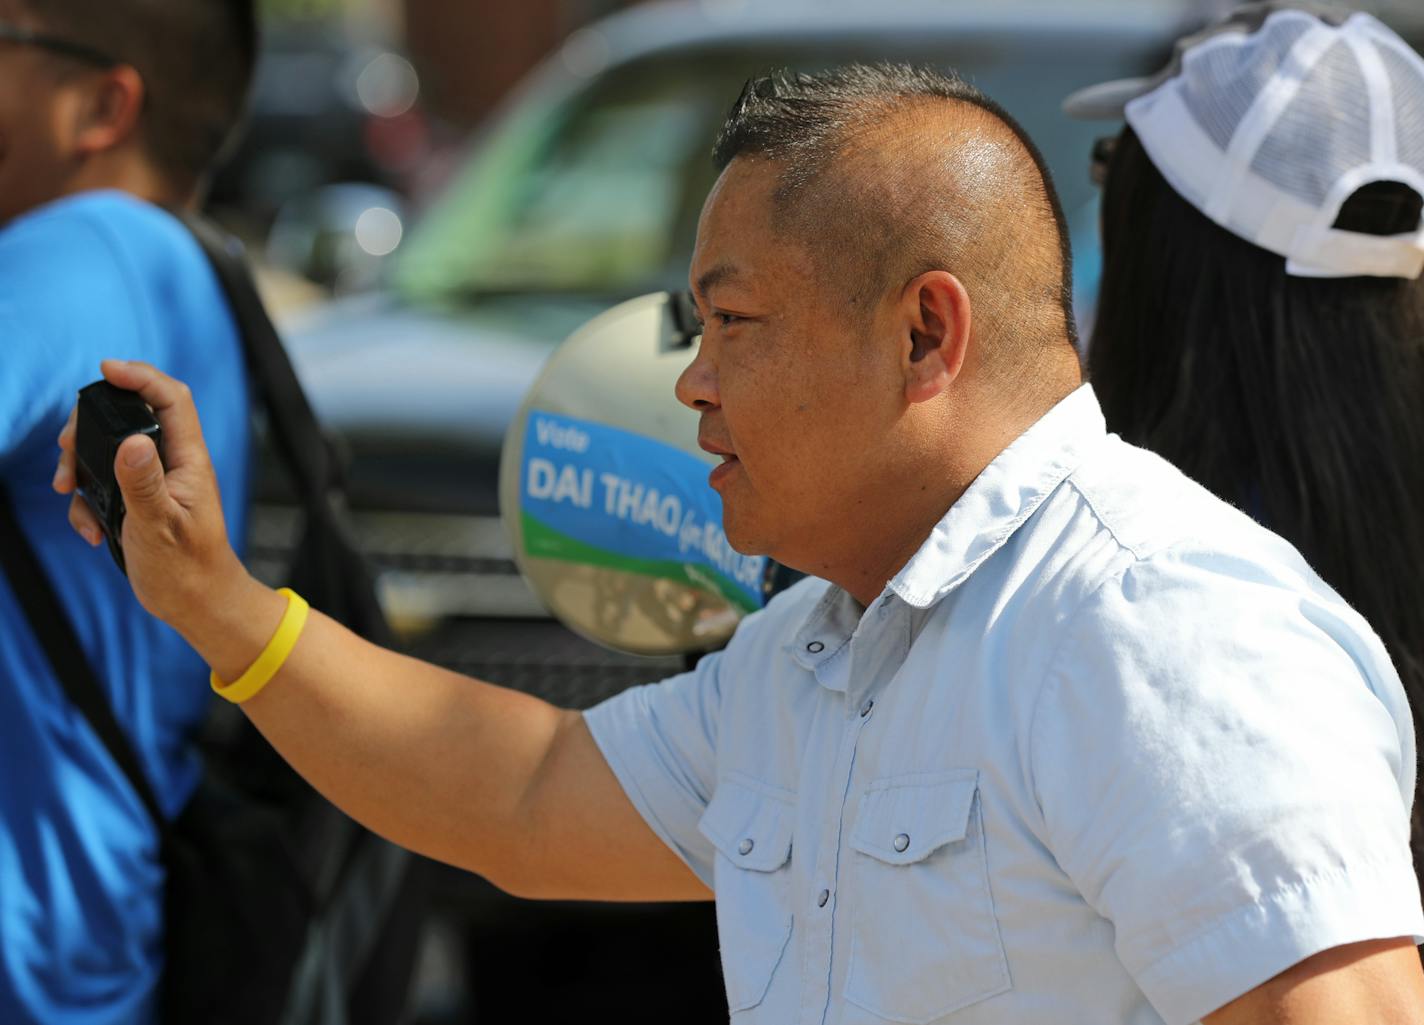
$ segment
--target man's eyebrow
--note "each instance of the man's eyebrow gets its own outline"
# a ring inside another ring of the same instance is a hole
[[[699,297],[706,298],[708,291],[720,283],[738,277],[740,273],[733,265],[722,263],[714,266],[699,276],[693,286],[694,293]]]

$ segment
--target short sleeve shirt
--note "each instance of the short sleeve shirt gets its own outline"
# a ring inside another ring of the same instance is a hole
[[[101,358],[148,361],[190,384],[222,491],[224,515],[233,538],[243,537],[251,450],[248,390],[236,326],[210,265],[187,229],[168,213],[120,192],[85,192],[38,209],[0,228],[0,472],[23,531],[43,566],[165,813],[176,814],[194,790],[200,769],[192,734],[211,701],[204,664],[178,634],[145,612],[104,550],[92,551],[67,523],[68,501],[49,487],[58,456],[57,439],[81,387],[99,378]],[[131,1025],[152,1020],[161,956],[163,878],[156,828],[136,794],[83,717],[67,702],[6,578],[0,570],[0,930],[0,1021],[8,1025]]]
[[[703,659],[694,672],[622,694],[587,713],[593,736],[632,801],[659,836],[714,890],[732,1021],[784,1025],[1190,1024],[1313,953],[1362,939],[1424,935],[1424,915],[1407,845],[1417,759],[1410,715],[1398,677],[1376,635],[1287,544],[1150,454],[1107,434],[1094,394],[1085,386],[1053,409],[987,467],[870,608],[825,581],[806,580],[745,621],[726,650]]]

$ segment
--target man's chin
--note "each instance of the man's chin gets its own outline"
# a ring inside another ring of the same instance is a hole
[[[724,510],[723,527],[727,542],[733,550],[744,556],[773,556],[773,544],[765,531],[757,529],[755,524],[748,523],[742,518],[729,514]]]

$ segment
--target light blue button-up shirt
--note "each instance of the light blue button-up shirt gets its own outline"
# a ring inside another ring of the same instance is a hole
[[[879,599],[866,609],[826,581],[805,581],[744,622],[725,652],[705,657],[694,672],[622,694],[587,714],[594,737],[632,801],[656,832],[714,890],[729,1005],[734,1022],[815,1025],[1189,1024],[1315,952],[1366,939],[1424,934],[1424,916],[1407,846],[1417,755],[1403,689],[1378,638],[1288,545],[1154,456],[1107,434],[1094,394],[1086,386],[1058,405],[983,471]]]

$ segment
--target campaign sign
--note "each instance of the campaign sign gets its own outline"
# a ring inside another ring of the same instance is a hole
[[[717,593],[745,612],[762,607],[766,558],[742,556],[731,548],[722,529],[720,498],[707,482],[709,465],[677,448],[625,430],[532,409],[528,414],[521,479],[521,515],[524,547],[527,555],[609,568],[630,573],[670,579]]]

